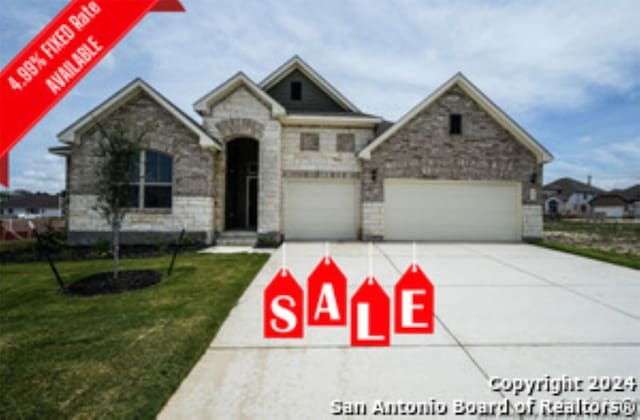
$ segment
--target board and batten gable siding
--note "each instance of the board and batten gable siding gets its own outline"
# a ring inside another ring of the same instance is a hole
[[[299,70],[294,70],[266,92],[284,107],[289,112],[350,112],[335,101]],[[292,100],[290,93],[290,86],[293,81],[302,83],[302,100]]]
[[[214,192],[214,153],[202,147],[197,136],[180,121],[141,90],[116,109],[100,121],[107,131],[120,121],[134,133],[145,132],[146,148],[166,153],[173,158],[172,209],[134,209],[125,216],[122,228],[122,242],[142,243],[160,240],[175,240],[179,231],[184,227],[198,240],[209,241],[213,232]],[[100,136],[98,127],[91,127],[72,145],[69,172],[69,230],[68,239],[71,244],[89,244],[101,239],[110,240],[110,228],[94,209],[96,201],[95,189],[96,175],[95,170],[101,158],[97,155]]]
[[[454,86],[385,141],[372,151],[370,160],[363,161],[363,202],[384,202],[384,178],[406,178],[440,180],[487,180],[517,181],[522,184],[522,204],[541,204],[542,164],[537,163],[535,155],[499,124],[460,88]],[[449,114],[462,114],[462,134],[449,134]],[[531,194],[531,188],[535,189],[535,198]],[[530,183],[535,173],[535,183]],[[373,170],[376,177],[371,176]]]

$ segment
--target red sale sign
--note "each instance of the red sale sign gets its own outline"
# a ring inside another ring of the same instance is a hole
[[[434,330],[434,290],[433,285],[417,264],[412,264],[407,270],[396,284],[394,288],[394,331],[397,333],[431,334]]]
[[[351,346],[390,346],[390,301],[387,294],[374,277],[368,277],[362,284],[351,299]]]
[[[347,294],[347,279],[333,259],[327,253],[308,277],[306,303],[306,321],[309,326],[346,326],[348,313],[350,317],[350,341],[352,346],[389,346],[391,341],[391,316],[393,315],[394,334],[434,334],[434,305],[435,299],[434,286],[419,266],[414,261],[396,283],[393,291],[394,309],[392,314],[390,298],[373,275],[369,274],[365,280],[348,301]],[[304,292],[295,279],[285,267],[285,253],[283,248],[283,260],[281,269],[264,291],[263,310],[264,338],[302,338],[304,333]],[[371,250],[369,272],[373,273],[371,265]]]
[[[307,323],[311,326],[342,326],[346,325],[347,303],[347,279],[331,257],[326,256],[321,261],[308,278],[307,287]]]
[[[264,338],[302,338],[304,334],[303,317],[303,307],[304,303],[303,290],[295,279],[288,270],[283,267],[264,290],[263,321]]]
[[[0,183],[8,187],[8,151],[56,104],[150,11],[185,11],[178,0],[72,0],[0,73]]]

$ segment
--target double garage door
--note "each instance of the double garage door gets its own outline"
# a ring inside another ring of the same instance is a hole
[[[479,240],[501,241],[521,240],[521,191],[519,183],[470,181],[430,181],[403,179],[387,179],[384,184],[385,196],[385,221],[384,238],[388,240]],[[301,179],[287,178],[284,185],[284,231],[287,239],[357,239],[360,225],[360,181],[355,179]]]
[[[394,240],[470,240],[509,241],[521,239],[521,188],[519,183],[510,182],[456,181],[430,181],[399,179],[387,179],[384,184],[385,194],[385,239]]]

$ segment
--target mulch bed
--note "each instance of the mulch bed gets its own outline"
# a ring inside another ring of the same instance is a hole
[[[162,281],[162,274],[156,271],[150,270],[131,270],[127,271],[120,271],[117,280],[113,280],[113,272],[107,272],[94,274],[79,280],[68,286],[65,292],[72,295],[87,296],[91,296],[103,294],[111,294],[146,288]]]

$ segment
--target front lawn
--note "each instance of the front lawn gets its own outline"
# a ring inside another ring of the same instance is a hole
[[[544,235],[545,239],[540,245],[559,250],[633,268],[640,269],[640,223],[633,223],[633,221],[611,221],[589,222],[574,220],[560,220],[556,221],[544,221]]]
[[[578,255],[623,266],[636,269],[640,269],[640,256],[630,253],[622,253],[594,248],[582,247],[570,244],[569,244],[545,240],[537,244],[539,245],[548,248]]]
[[[232,307],[269,256],[262,254],[187,254],[178,256],[173,276],[147,289],[122,294],[91,297],[70,297],[58,293],[56,282],[46,263],[0,264],[0,418],[153,418],[202,354]],[[92,273],[111,270],[112,262],[107,260],[59,263],[58,268],[66,284]],[[170,257],[122,260],[122,269],[151,269],[166,272]]]

